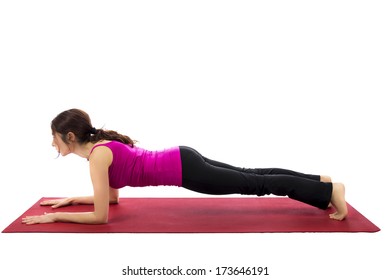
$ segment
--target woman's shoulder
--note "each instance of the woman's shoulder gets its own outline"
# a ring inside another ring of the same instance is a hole
[[[90,156],[95,150],[102,150],[101,147],[107,147],[109,148],[111,142],[112,142],[114,141],[110,141],[104,140],[105,141],[100,141],[96,143],[94,143],[90,152]]]
[[[111,149],[106,145],[102,143],[98,145],[94,145],[92,150],[91,151],[88,159],[90,163],[90,165],[96,165],[94,164],[103,165],[107,165],[107,166],[111,165],[113,158],[113,153]]]
[[[93,149],[92,147],[90,155],[95,150],[101,150],[108,149],[112,151],[110,152],[115,154],[117,153],[121,153],[132,150],[135,151],[139,150],[140,148],[127,144],[117,141],[111,140],[113,141],[107,140],[106,140],[94,144]]]

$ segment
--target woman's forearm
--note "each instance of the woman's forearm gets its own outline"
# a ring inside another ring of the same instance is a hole
[[[54,212],[56,213],[51,213],[46,215],[51,215],[54,222],[69,222],[73,223],[92,224],[104,224],[108,222],[108,217],[102,216],[98,216],[93,212],[80,212],[76,213],[68,212]]]
[[[92,196],[83,196],[81,197],[73,197],[71,198],[72,204],[94,204],[94,197]]]
[[[92,196],[83,196],[81,197],[73,197],[71,198],[72,204],[94,204],[94,197]],[[109,203],[111,204],[115,204],[119,203],[119,198],[117,197],[110,197],[110,199]]]

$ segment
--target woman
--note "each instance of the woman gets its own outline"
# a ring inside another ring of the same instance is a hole
[[[193,191],[209,194],[244,194],[261,196],[271,194],[288,197],[325,210],[331,203],[337,211],[329,215],[331,219],[342,220],[347,216],[347,209],[344,184],[338,183],[332,183],[329,176],[310,175],[283,169],[274,168],[268,169],[254,169],[238,168],[206,158],[193,149],[183,146],[152,152],[135,146],[135,142],[129,137],[111,130],[95,129],[92,125],[89,115],[84,111],[77,109],[71,109],[61,113],[53,119],[51,126],[53,137],[53,145],[62,156],[73,153],[89,160],[91,178],[95,195],[88,197],[74,197],[62,199],[42,201],[41,205],[50,205],[54,208],[75,204],[94,204],[94,212],[73,213],[61,212],[50,213],[38,216],[30,216],[23,218],[22,222],[27,224],[61,222],[68,222],[92,224],[108,223],[109,203],[119,203],[118,189],[127,186],[148,186],[167,185],[180,186]]]

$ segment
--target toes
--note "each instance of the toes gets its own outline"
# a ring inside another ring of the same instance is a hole
[[[335,213],[329,215],[330,218],[335,220],[342,221],[346,216],[346,215],[338,213],[339,212],[335,212]]]

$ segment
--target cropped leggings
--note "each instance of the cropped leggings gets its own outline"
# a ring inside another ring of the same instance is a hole
[[[289,170],[277,168],[259,168],[251,169],[235,167],[224,163],[208,159],[192,148],[184,146],[180,146],[180,152],[182,164],[182,186],[187,189],[197,192],[214,195],[237,194],[262,196],[271,194],[279,196],[288,196],[288,197],[322,209],[326,209],[330,201],[332,192],[332,183],[320,182],[320,176],[305,174]]]

